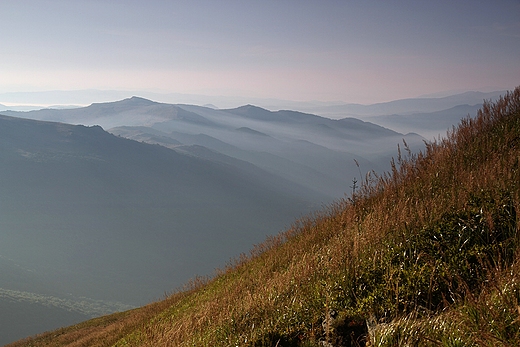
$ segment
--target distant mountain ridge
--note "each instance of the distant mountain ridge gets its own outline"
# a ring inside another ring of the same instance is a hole
[[[498,95],[503,94],[506,88],[491,92],[474,91],[443,93],[438,96],[434,95],[426,97],[407,98],[388,102],[382,102],[370,104],[360,104],[337,101],[324,102],[316,101],[299,102],[295,101],[272,99],[195,95],[172,93],[168,94],[139,91],[93,90],[57,91],[29,92],[16,92],[0,93],[0,103],[46,105],[88,105],[94,102],[108,102],[128,98],[134,95],[139,95],[145,98],[159,101],[164,103],[183,104],[207,105],[211,108],[227,109],[251,103],[270,110],[290,109],[329,117],[337,119],[349,116],[357,117],[382,115],[396,113],[433,112],[447,109],[460,104],[481,104],[483,99],[495,99]],[[405,105],[412,100],[422,100],[430,106],[438,100],[436,107],[427,109],[416,104],[411,108]],[[384,104],[400,104],[405,107],[388,112],[379,112],[385,108]]]
[[[447,130],[445,126],[449,123],[448,128],[460,121],[461,116],[453,114],[450,120],[435,122],[436,113],[445,113],[450,109],[464,105],[472,106],[472,111],[482,105],[484,100],[493,101],[506,92],[502,91],[484,92],[472,91],[455,93],[451,95],[433,96],[403,99],[366,105],[336,102],[290,102],[292,101],[254,99],[263,109],[276,110],[285,110],[290,109],[301,112],[322,116],[333,119],[342,119],[348,117],[352,117],[375,123],[399,132],[415,132],[429,139],[439,135],[443,136]],[[51,98],[54,94],[72,103],[65,95],[90,95],[98,99],[115,99],[129,95],[129,92],[87,91],[77,91],[73,92],[41,93],[42,98]],[[148,93],[141,93],[150,98],[170,102],[177,99],[177,106],[188,106],[192,103],[197,103],[197,96],[190,96],[186,98],[179,94],[172,95]],[[4,99],[10,102],[18,100],[26,103],[30,98],[39,97],[37,93],[26,94],[22,93],[5,93],[0,95],[0,102]],[[410,116],[415,114],[429,115],[430,122],[415,122],[413,127],[402,125],[408,122]],[[117,122],[108,123],[101,125],[106,129],[122,125],[143,125],[132,122],[132,117],[128,117],[127,123]],[[49,120],[69,122],[76,124],[82,124],[73,119],[65,120],[55,115],[44,119]],[[135,97],[135,102],[141,98],[141,105],[145,105],[145,100],[151,101],[141,97]],[[237,112],[244,107],[257,107],[250,104],[236,108]],[[218,109],[214,105],[201,102],[201,104],[211,105],[209,109]],[[396,123],[388,122],[388,116],[392,116]],[[25,115],[10,114],[14,116],[25,117]],[[437,123],[437,128],[433,130],[433,125]],[[33,99],[41,102],[46,99]],[[27,110],[26,106],[19,110]],[[474,117],[474,112],[469,115]],[[140,93],[133,93],[138,96]],[[224,106],[219,109],[226,109]],[[57,98],[55,103],[59,103]]]
[[[159,103],[137,97],[114,102],[95,104],[83,108],[68,110],[45,110],[26,112],[7,112],[12,116],[89,125],[98,124],[114,134],[137,140],[165,146],[172,149],[184,145],[195,145],[204,146],[211,151],[248,162],[272,174],[287,178],[300,185],[309,187],[330,197],[328,201],[342,197],[348,191],[349,181],[360,174],[354,160],[361,164],[364,171],[374,170],[380,172],[388,168],[389,158],[396,153],[397,146],[404,138],[414,151],[423,147],[422,138],[416,135],[404,135],[371,123],[352,118],[335,120],[311,114],[287,110],[271,111],[252,105],[247,105],[233,109],[215,109],[191,105],[175,105]],[[302,140],[307,142],[306,148],[301,148]],[[313,144],[313,149],[307,153]]]
[[[455,106],[444,110],[432,112],[415,113],[404,115],[392,114],[388,115],[367,117],[366,119],[380,125],[393,128],[398,131],[407,132],[420,130],[421,135],[430,140],[446,135],[446,130],[452,128],[456,121],[468,116],[475,117],[477,110],[481,108],[481,104],[471,105],[465,104]]]
[[[315,107],[310,106],[307,111],[333,118],[342,118],[346,116],[357,117],[361,118],[366,117],[382,116],[394,114],[407,115],[415,113],[425,113],[442,111],[460,105],[468,104],[471,105],[482,105],[484,100],[491,101],[495,101],[507,91],[504,90],[491,92],[479,92],[471,91],[448,96],[438,97],[428,97],[410,98],[367,105],[355,104],[345,104],[327,105]]]

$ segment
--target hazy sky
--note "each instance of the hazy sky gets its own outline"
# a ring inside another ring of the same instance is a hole
[[[460,1],[397,1],[267,0],[257,1],[209,0],[205,1],[111,0],[0,0],[0,93],[26,91],[94,89],[113,90],[134,90],[286,99],[300,101],[311,100],[371,103],[452,90],[510,89],[520,84],[520,0]]]

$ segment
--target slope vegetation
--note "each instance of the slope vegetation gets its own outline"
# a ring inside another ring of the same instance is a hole
[[[466,119],[442,141],[428,144],[425,152],[417,155],[407,154],[406,144],[393,163],[390,173],[380,176],[370,174],[351,198],[338,202],[322,212],[301,220],[285,232],[255,247],[250,254],[238,258],[211,278],[197,278],[164,300],[135,310],[104,317],[13,344],[10,347],[29,346],[401,346],[511,346],[520,344],[520,284],[517,212],[520,206],[520,87],[495,103],[485,103],[475,119]]]

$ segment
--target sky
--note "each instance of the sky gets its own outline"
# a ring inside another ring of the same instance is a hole
[[[520,84],[520,0],[460,1],[436,1],[264,0],[260,1],[210,0],[168,1],[148,0],[0,0],[0,93],[60,90],[136,90],[163,93],[177,93],[254,98],[271,98],[300,101],[336,101],[368,104],[443,92],[475,90],[485,91],[511,89]]]

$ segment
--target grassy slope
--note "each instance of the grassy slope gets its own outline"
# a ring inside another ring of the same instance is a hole
[[[323,212],[299,221],[289,230],[254,248],[251,254],[236,260],[211,279],[197,279],[164,300],[139,309],[97,319],[10,345],[13,346],[317,346],[321,340],[333,346],[364,344],[381,346],[410,345],[470,346],[474,345],[507,346],[520,345],[520,284],[517,211],[520,203],[519,161],[520,157],[520,87],[497,102],[485,104],[475,120],[465,120],[444,140],[428,145],[425,153],[415,156],[399,154],[391,172],[381,178],[370,174],[351,200],[340,201]]]

